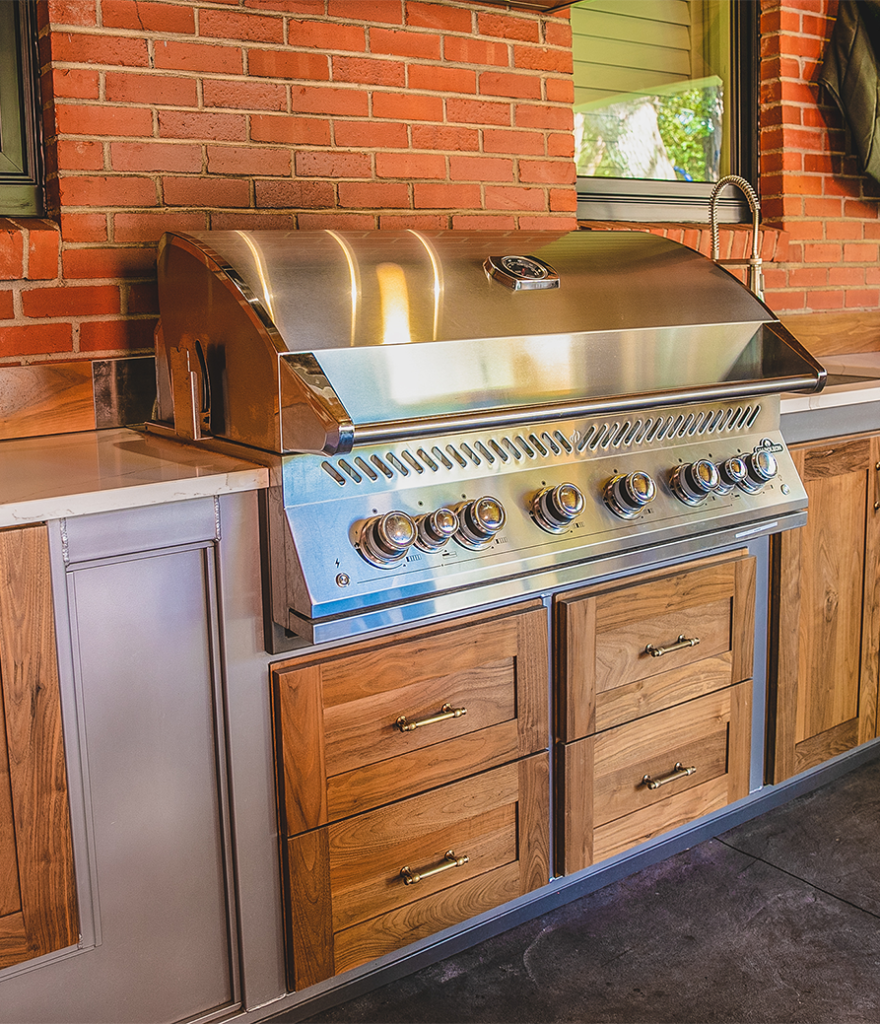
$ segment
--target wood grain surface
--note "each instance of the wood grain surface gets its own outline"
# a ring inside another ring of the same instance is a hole
[[[15,913],[0,926],[0,967],[76,943],[78,936],[78,922],[52,600],[47,532],[44,525],[0,531],[0,679],[6,738],[6,757],[20,900],[20,934]],[[0,872],[5,881],[4,904],[12,896],[8,863]],[[5,855],[10,856],[8,817],[0,829],[6,836]]]

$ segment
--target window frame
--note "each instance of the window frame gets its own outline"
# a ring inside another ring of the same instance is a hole
[[[581,220],[674,223],[707,221],[709,199],[715,183],[577,176],[577,218]],[[741,176],[758,188],[758,106],[759,4],[746,0],[734,0],[731,66],[741,70],[731,83],[732,105],[730,151],[731,173]],[[752,219],[747,200],[738,189],[728,184],[719,196],[717,205],[718,221],[727,223],[748,222]]]
[[[41,155],[40,110],[37,74],[38,63],[34,4],[20,0],[13,3],[0,2],[0,216],[42,216],[44,211],[43,179]]]

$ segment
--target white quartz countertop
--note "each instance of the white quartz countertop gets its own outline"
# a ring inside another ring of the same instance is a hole
[[[790,394],[781,396],[781,414],[802,412],[875,402],[880,400],[880,352],[867,352],[818,357],[830,375],[844,375],[871,379],[826,385],[825,389],[817,394]]]
[[[246,461],[124,428],[13,440],[0,441],[0,527],[211,496],[268,487],[268,469]]]

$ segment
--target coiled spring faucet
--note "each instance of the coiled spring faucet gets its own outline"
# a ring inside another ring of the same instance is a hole
[[[759,230],[760,203],[756,192],[747,180],[737,175],[727,175],[718,180],[711,193],[709,203],[709,220],[711,235],[711,259],[721,266],[748,266],[748,287],[763,302],[763,283],[762,260],[759,254],[760,239]],[[717,201],[720,193],[726,184],[732,184],[739,187],[747,199],[753,218],[752,249],[749,259],[719,259],[719,239],[717,223]]]

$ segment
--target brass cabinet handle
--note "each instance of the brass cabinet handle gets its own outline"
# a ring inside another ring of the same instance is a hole
[[[415,871],[407,866],[401,868],[400,873],[405,885],[411,885],[449,869],[462,866],[468,863],[469,859],[467,855],[457,856],[453,850],[449,850],[445,853],[443,862],[432,868]]]
[[[394,723],[401,732],[406,732],[413,731],[417,728],[450,719],[461,717],[467,713],[466,707],[453,708],[447,703],[443,704],[438,714],[424,719],[409,722],[404,714],[399,716]]]
[[[644,775],[641,781],[649,790],[655,790],[677,779],[687,777],[693,775],[696,771],[696,766],[684,767],[681,762],[676,762],[671,772],[653,779],[648,775]]]
[[[681,634],[676,642],[670,645],[663,647],[658,647],[648,643],[644,651],[654,657],[660,657],[666,654],[689,647],[694,647],[700,643],[700,639],[697,637],[688,638]]]

